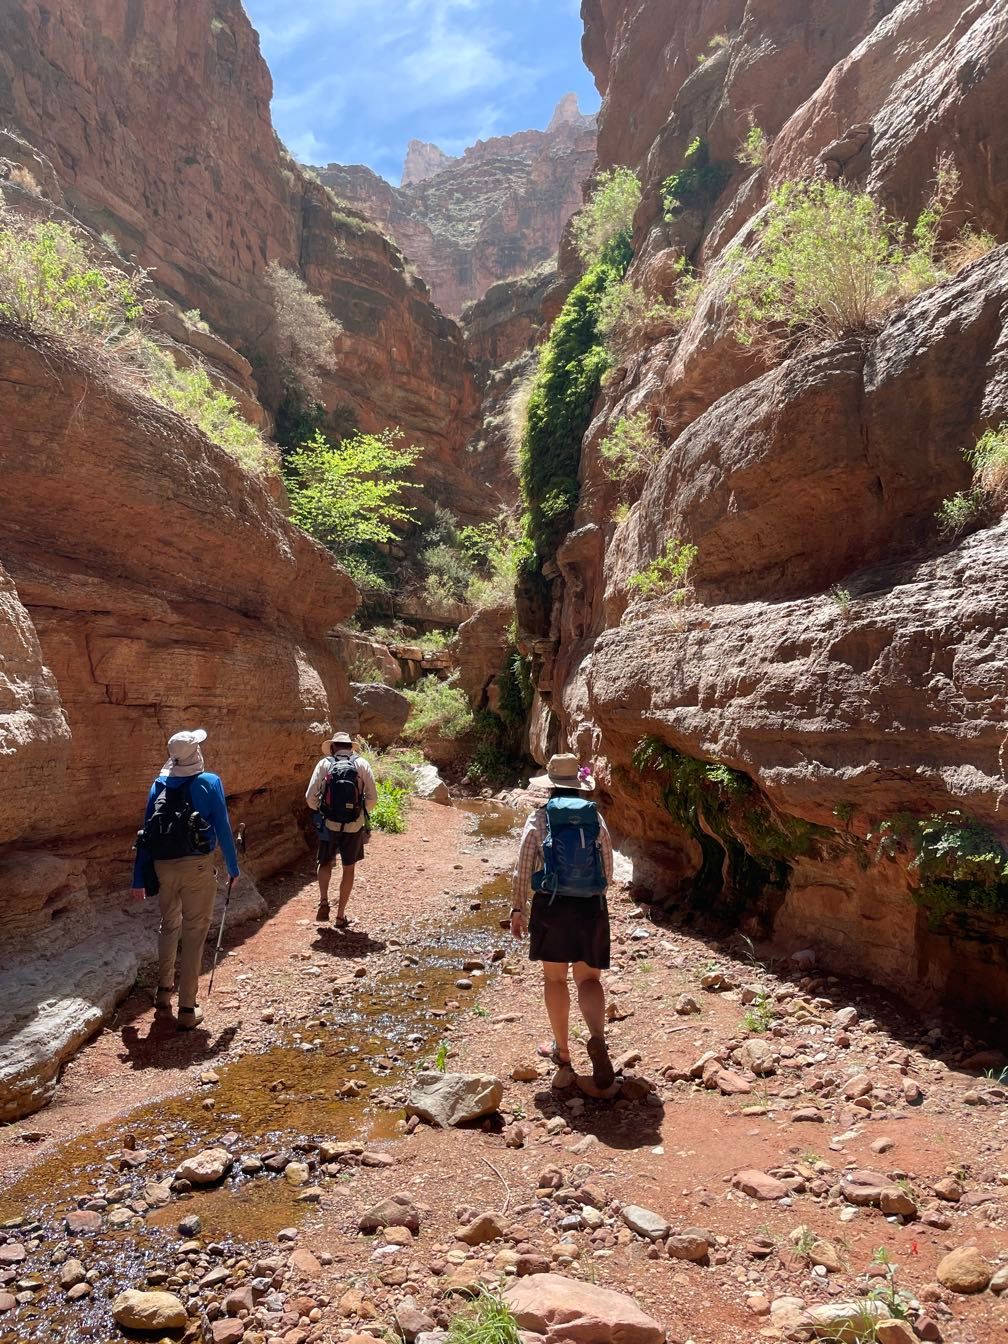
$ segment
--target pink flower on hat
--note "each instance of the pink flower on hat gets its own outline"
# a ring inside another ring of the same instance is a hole
[[[594,770],[591,764],[581,765],[578,771],[578,777],[579,781],[584,782],[590,779],[594,778]]]

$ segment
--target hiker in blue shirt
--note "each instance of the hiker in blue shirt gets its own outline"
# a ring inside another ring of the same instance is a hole
[[[203,1012],[196,1002],[199,972],[216,892],[214,853],[219,843],[231,878],[238,877],[237,855],[220,777],[205,770],[201,746],[207,735],[204,729],[175,733],[168,741],[169,758],[151,787],[142,830],[139,834],[133,880],[133,898],[157,894],[160,906],[158,1013],[171,1013],[177,958],[179,981],[177,1029],[190,1031],[203,1020]]]

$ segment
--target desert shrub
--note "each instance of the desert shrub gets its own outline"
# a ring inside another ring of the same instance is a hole
[[[50,333],[80,347],[121,353],[126,345],[133,343],[148,304],[146,272],[136,269],[124,270],[89,250],[86,235],[66,224],[52,220],[31,220],[0,206],[0,319],[32,330]]]
[[[655,467],[662,456],[662,445],[655,432],[650,414],[646,411],[640,411],[629,417],[620,417],[609,433],[599,444],[600,457],[611,479],[621,481],[641,476]]]
[[[710,158],[709,146],[704,139],[697,137],[689,145],[684,155],[682,168],[665,180],[662,187],[662,196],[666,218],[670,220],[686,209],[706,210],[717,200],[731,176],[732,170],[730,164]]]
[[[663,596],[677,603],[684,602],[688,595],[688,574],[698,552],[697,546],[670,539],[666,543],[663,553],[646,567],[632,576],[629,581],[629,588],[647,598]]]
[[[656,342],[677,329],[676,313],[672,306],[661,297],[648,295],[629,280],[621,280],[607,287],[599,303],[598,316],[598,329],[611,360],[620,361],[636,348]]]
[[[574,218],[571,225],[573,241],[585,267],[590,268],[598,264],[607,248],[621,235],[630,235],[636,211],[641,199],[641,186],[636,174],[629,168],[617,167],[600,175],[590,201]]]
[[[987,255],[998,246],[997,238],[987,230],[964,227],[944,248],[944,264],[949,274],[954,275],[969,265]]]
[[[760,126],[753,124],[739,147],[737,158],[742,162],[752,168],[761,168],[766,161],[769,148],[769,144],[766,134]]]
[[[608,286],[621,280],[632,255],[626,233],[614,239],[569,295],[544,345],[531,396],[519,459],[519,471],[525,514],[522,527],[528,544],[521,562],[531,566],[533,553],[541,560],[552,554],[573,513],[579,493],[578,474],[581,444],[609,360],[598,333],[598,306]]]
[[[184,311],[183,316],[189,326],[204,333],[209,333],[211,329],[209,325],[202,316],[198,307]]]
[[[528,543],[520,532],[518,522],[512,514],[502,511],[497,519],[478,528],[463,529],[461,536],[462,547],[473,563],[474,573],[467,590],[466,601],[477,610],[493,606],[514,605],[519,566],[529,551]]]
[[[1003,506],[1008,500],[1008,422],[1003,422],[999,427],[986,431],[978,441],[974,448],[967,453],[967,457],[974,469],[974,485],[994,502]]]
[[[499,1296],[484,1289],[473,1302],[452,1319],[445,1344],[520,1344],[521,1336],[516,1318]]]
[[[285,388],[296,388],[309,403],[319,402],[322,398],[321,374],[338,368],[335,343],[343,328],[329,313],[322,298],[311,291],[301,277],[273,260],[266,268],[265,277],[271,296],[275,313],[273,339],[276,354],[281,364]]]
[[[442,681],[435,677],[425,675],[413,688],[403,691],[411,705],[411,713],[401,735],[408,742],[419,742],[429,738],[454,739],[465,735],[473,727],[473,714],[465,694],[453,679]]]
[[[431,596],[438,595],[442,601],[459,601],[463,599],[473,576],[473,568],[461,551],[444,542],[422,550],[421,558],[425,571],[425,586]]]
[[[146,341],[140,357],[148,373],[150,396],[179,413],[235,458],[246,470],[254,474],[276,474],[276,464],[274,456],[260,432],[242,416],[235,401],[225,392],[214,386],[206,369],[200,363],[187,368],[177,366],[170,354]]]
[[[320,432],[289,457],[283,471],[295,523],[332,550],[354,579],[373,590],[387,588],[387,580],[378,569],[373,546],[393,540],[396,528],[414,521],[413,512],[402,501],[402,492],[410,484],[403,475],[420,455],[420,448],[401,445],[402,431],[386,430],[378,434],[355,434],[334,448]]]
[[[936,515],[940,534],[949,539],[958,538],[996,511],[1004,508],[1008,500],[1008,421],[995,428],[989,429],[965,455],[974,471],[972,487],[967,491],[961,491],[943,501]]]
[[[407,823],[407,813],[409,793],[407,789],[393,785],[383,780],[376,780],[377,801],[370,811],[370,820],[373,828],[387,833],[398,834],[405,832]]]

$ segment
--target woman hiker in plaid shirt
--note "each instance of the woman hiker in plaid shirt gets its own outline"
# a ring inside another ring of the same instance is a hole
[[[553,1042],[539,1045],[539,1052],[561,1066],[570,1066],[569,1037],[570,994],[568,980],[572,967],[579,1006],[590,1034],[587,1048],[593,1069],[593,1082],[600,1091],[610,1087],[615,1077],[605,1040],[605,996],[600,976],[610,965],[610,927],[604,890],[590,899],[533,891],[533,875],[544,870],[543,844],[548,832],[546,807],[538,807],[528,818],[521,839],[513,883],[511,933],[520,941],[527,927],[530,941],[529,960],[543,962],[545,1008],[553,1031]],[[579,771],[578,758],[564,753],[551,758],[545,775],[530,780],[530,787],[549,788],[550,799],[571,798],[594,791],[594,781]],[[597,843],[604,885],[611,881],[613,866],[611,837],[603,819],[597,814],[598,829]],[[527,909],[531,894],[531,914]]]

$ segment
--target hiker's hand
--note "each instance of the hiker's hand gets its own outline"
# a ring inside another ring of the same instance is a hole
[[[523,919],[521,913],[513,913],[511,916],[511,932],[514,938],[520,941],[524,934]]]
[[[131,889],[131,901],[135,903],[138,902],[142,902],[146,897],[146,890],[142,887],[136,887]]]

